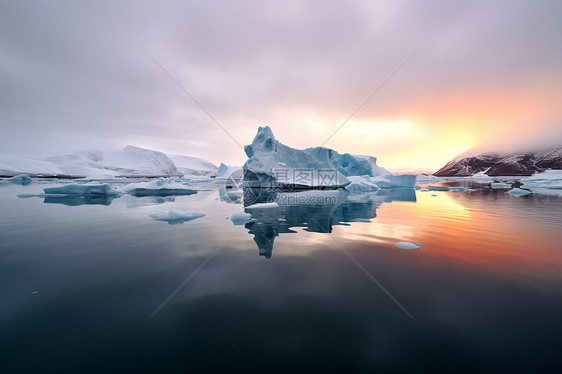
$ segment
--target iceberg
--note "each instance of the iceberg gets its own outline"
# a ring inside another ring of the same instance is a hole
[[[247,221],[251,218],[251,214],[243,212],[236,212],[231,216],[231,220],[234,225],[237,226],[245,225]]]
[[[315,147],[302,150],[289,147],[276,140],[270,127],[259,127],[252,144],[244,146],[248,159],[243,167],[245,182],[250,185],[260,187],[282,188],[286,187],[297,188],[343,188],[351,183],[347,176],[364,176],[380,178],[388,185],[398,185],[402,187],[405,182],[399,178],[394,178],[387,170],[376,165],[376,158],[369,156],[355,156],[348,153],[341,154],[334,150],[322,147]],[[407,184],[413,187],[413,183],[408,180]],[[415,184],[415,176],[412,177]]]
[[[217,178],[227,178],[231,175],[237,171],[240,171],[240,174],[242,174],[242,167],[238,166],[229,166],[223,163],[221,163],[218,169],[217,175]]]
[[[196,194],[197,190],[191,189],[180,183],[167,179],[161,179],[163,178],[146,182],[132,183],[123,187],[122,191],[138,197],[149,196],[161,196],[184,195]]]
[[[179,224],[199,218],[206,216],[204,213],[190,211],[168,210],[167,211],[155,212],[151,213],[150,217],[158,221],[164,221],[170,224]]]
[[[380,190],[377,184],[371,181],[369,176],[348,176],[347,178],[351,183],[344,188],[353,193],[360,193],[371,192]]]
[[[507,192],[510,194],[516,196],[523,196],[533,193],[530,191],[518,188],[515,188]]]
[[[31,183],[32,181],[32,179],[28,176],[24,174],[16,176],[15,176],[6,180],[12,183],[24,185],[27,185]]]
[[[416,174],[404,174],[402,175],[393,175],[379,176],[370,178],[370,181],[376,184],[379,188],[383,189],[396,188],[409,188],[414,189],[416,182]]]
[[[408,250],[417,250],[423,247],[423,245],[418,243],[402,241],[395,244],[395,246],[401,249]]]
[[[95,183],[86,183],[82,184],[73,183],[60,186],[44,188],[43,190],[45,194],[50,195],[96,195],[103,196],[118,195],[120,192],[113,188],[109,184]]]

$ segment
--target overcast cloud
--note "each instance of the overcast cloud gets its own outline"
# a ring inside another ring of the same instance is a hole
[[[124,1],[0,1],[0,95],[1,153],[37,157],[71,152],[78,149],[113,147],[131,144],[164,151],[202,157],[214,162],[242,163],[245,158],[241,149],[150,59],[151,54],[242,144],[250,143],[259,125],[270,124],[278,139],[291,146],[304,147],[320,145],[409,55],[415,54],[405,67],[326,145],[343,152],[374,154],[391,166],[437,167],[455,154],[482,142],[505,146],[533,138],[533,144],[562,143],[561,119],[562,111],[562,21],[562,1],[227,1],[174,2]]]

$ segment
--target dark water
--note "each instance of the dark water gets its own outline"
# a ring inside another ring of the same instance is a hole
[[[357,196],[334,191],[323,192],[332,204],[282,206],[254,211],[252,220],[241,227],[232,225],[231,214],[244,210],[242,205],[220,201],[217,186],[201,185],[197,194],[191,196],[98,198],[17,198],[18,193],[41,191],[36,181],[29,186],[0,185],[0,373],[88,373],[329,372],[554,372],[562,370],[562,198],[534,196],[514,197],[502,191],[450,192],[388,191],[383,193]],[[206,217],[173,225],[151,219],[149,213],[171,209],[205,212]],[[420,250],[402,250],[393,245],[402,240],[424,244]]]

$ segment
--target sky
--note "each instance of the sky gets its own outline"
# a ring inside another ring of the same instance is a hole
[[[377,156],[379,164],[393,170],[438,169],[455,156],[470,149],[507,150],[517,147],[546,147],[562,145],[562,21],[562,2],[558,1],[182,1],[0,1],[0,153],[35,158],[68,153],[82,149],[115,148],[130,144],[174,154],[197,156],[216,163],[242,164],[247,158],[239,145],[250,144],[259,126],[269,125],[278,140],[297,149],[322,145],[344,152]]]

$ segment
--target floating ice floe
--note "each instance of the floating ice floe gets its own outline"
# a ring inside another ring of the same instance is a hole
[[[30,184],[32,181],[32,179],[28,176],[24,174],[16,176],[15,176],[6,180],[9,181],[9,182],[17,184],[26,185]]]
[[[234,225],[238,226],[243,225],[251,218],[251,214],[243,212],[235,212],[231,217],[231,221],[232,221]]]
[[[530,191],[518,188],[515,188],[507,192],[510,194],[516,196],[523,196],[533,193]]]
[[[491,188],[494,189],[502,189],[511,188],[511,184],[507,183],[503,183],[495,182],[493,183],[491,183]]]
[[[181,223],[197,219],[205,216],[204,213],[190,211],[168,210],[167,211],[155,212],[151,213],[150,217],[158,221],[164,221],[170,224],[181,224]]]
[[[417,250],[423,247],[424,245],[418,243],[402,241],[395,244],[395,246],[401,249],[408,250]]]
[[[44,193],[48,195],[97,195],[110,196],[118,195],[120,192],[113,188],[108,184],[106,184],[91,182],[93,183],[89,183],[79,184],[73,183],[55,187],[49,187],[43,189]]]
[[[133,183],[123,187],[122,191],[138,197],[147,196],[162,196],[185,195],[197,194],[197,190],[194,190],[182,184],[172,180],[162,179],[163,178],[146,182]]]
[[[562,170],[548,170],[542,173],[538,173],[528,178],[521,180],[525,188],[529,188],[533,193],[541,194],[558,196],[562,196]]]
[[[280,206],[277,203],[273,202],[271,203],[258,203],[245,207],[246,210],[261,209],[267,209],[276,208]]]

